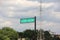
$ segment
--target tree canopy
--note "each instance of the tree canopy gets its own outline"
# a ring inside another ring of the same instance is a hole
[[[8,27],[3,27],[5,28],[0,29],[0,39],[5,40],[17,40],[18,36],[18,33],[14,30],[13,29]]]

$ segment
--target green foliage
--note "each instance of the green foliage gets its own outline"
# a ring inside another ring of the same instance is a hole
[[[18,38],[18,33],[14,30],[13,29],[8,27],[5,27],[1,29],[0,32],[0,39],[5,40],[17,40]]]
[[[25,30],[24,32],[24,36],[25,38],[29,38],[31,40],[35,40],[35,37],[37,34],[38,33],[33,30]]]
[[[20,38],[24,38],[24,33],[23,32],[19,32],[19,36]]]
[[[45,40],[52,40],[52,38],[51,34],[47,31],[45,31],[44,34]]]
[[[54,40],[60,40],[60,38],[58,37],[56,37],[56,35],[51,39]]]
[[[34,33],[33,32],[32,30],[28,30],[24,31],[24,36],[30,38],[32,37]]]
[[[6,36],[2,34],[0,34],[0,40],[9,40],[11,39]]]

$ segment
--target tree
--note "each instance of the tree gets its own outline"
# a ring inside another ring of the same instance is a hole
[[[52,40],[60,40],[60,38],[58,36],[57,38],[55,34]]]
[[[11,39],[6,36],[2,34],[0,34],[0,40],[9,40]]]
[[[45,31],[44,34],[45,40],[52,40],[52,38],[51,34],[47,31]]]
[[[21,38],[21,40],[22,40],[23,37],[24,39],[24,35],[23,32],[18,32],[19,36],[19,38]]]
[[[35,38],[35,32],[37,36],[37,32],[36,32],[33,30],[25,30],[24,32],[24,36],[25,38],[29,38],[30,40],[34,40]]]
[[[17,40],[18,38],[18,33],[14,30],[13,29],[8,27],[4,27],[3,29],[2,27],[3,33],[3,35],[9,37],[7,39],[11,38],[9,39],[11,40]]]

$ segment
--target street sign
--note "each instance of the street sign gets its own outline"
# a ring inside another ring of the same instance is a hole
[[[34,22],[34,23],[35,28],[34,26],[35,33],[34,37],[35,35],[34,40],[37,40],[36,28],[36,16],[32,18],[22,18],[20,19],[20,23],[30,23]]]
[[[35,18],[22,18],[21,20],[20,18],[20,23],[30,23],[35,22]]]

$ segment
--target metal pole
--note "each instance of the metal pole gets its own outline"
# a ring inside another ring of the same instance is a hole
[[[35,33],[36,31],[36,15],[35,17]]]
[[[34,17],[35,19],[35,24],[34,22],[35,28],[34,27],[35,30],[35,40],[37,40],[36,28],[36,16]]]
[[[42,20],[42,15],[41,17],[42,13],[42,0],[40,0],[40,4],[41,2],[40,7],[40,20]],[[41,34],[41,30],[40,33],[40,40],[43,40]],[[41,27],[41,22],[40,25]]]

